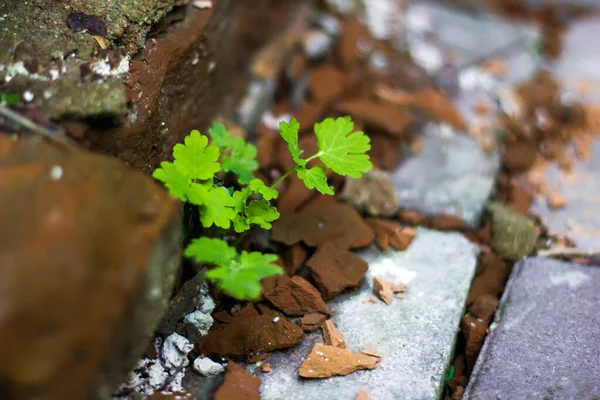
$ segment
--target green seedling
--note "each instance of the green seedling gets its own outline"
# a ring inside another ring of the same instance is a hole
[[[279,196],[277,188],[282,181],[292,173],[296,173],[309,189],[315,189],[324,195],[334,195],[334,190],[327,182],[326,167],[340,175],[358,178],[373,167],[366,152],[370,149],[370,139],[362,132],[353,132],[354,125],[350,117],[341,117],[336,119],[328,118],[314,126],[314,132],[317,138],[318,152],[306,158],[301,158],[304,152],[299,146],[299,122],[293,118],[288,125],[285,121],[280,124],[281,136],[287,142],[289,151],[296,165],[270,186],[252,175],[258,168],[256,147],[240,137],[233,137],[223,124],[214,123],[209,130],[210,139],[194,129],[185,139],[184,143],[175,145],[173,149],[174,162],[162,162],[159,168],[154,171],[153,177],[163,183],[173,197],[198,207],[202,226],[206,228],[216,227],[242,235],[254,225],[271,230],[272,224],[281,215],[271,202]],[[192,240],[183,254],[199,263],[211,264],[215,266],[206,273],[206,277],[226,293],[238,299],[258,299],[262,291],[261,280],[269,276],[284,274],[282,270],[276,263],[277,255],[240,251],[223,239],[205,236]],[[237,184],[231,187],[224,187],[222,178],[225,173],[237,176]],[[307,166],[312,160],[320,160],[322,165]],[[243,236],[239,236],[236,244],[240,242]]]

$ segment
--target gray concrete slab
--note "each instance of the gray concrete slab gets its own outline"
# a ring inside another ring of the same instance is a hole
[[[600,398],[600,315],[598,306],[600,302],[600,268],[580,265],[544,258],[531,258],[518,263],[514,269],[482,350],[463,400],[518,399],[577,399],[588,400]]]
[[[291,350],[272,354],[269,359],[272,372],[260,374],[262,380],[261,393],[263,400],[354,400],[361,387],[372,399],[383,400],[439,399],[443,389],[444,375],[451,359],[460,319],[464,311],[466,297],[474,274],[478,249],[459,233],[442,233],[419,228],[415,240],[405,252],[390,251],[384,253],[373,248],[360,253],[371,265],[361,288],[352,293],[339,296],[328,304],[333,314],[333,322],[343,335],[350,351],[355,352],[363,350],[375,350],[383,356],[381,363],[373,370],[356,372],[346,376],[317,380],[301,380],[298,376],[298,369],[315,344],[322,342],[321,330],[313,332],[297,347]],[[407,300],[395,298],[389,306],[382,302],[375,304],[369,301],[372,296],[372,276],[408,284]]]

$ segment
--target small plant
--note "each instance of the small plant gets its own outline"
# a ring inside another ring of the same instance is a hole
[[[366,152],[370,149],[370,139],[362,132],[353,132],[354,125],[350,117],[341,117],[336,119],[328,118],[314,126],[314,132],[317,138],[318,152],[306,158],[302,158],[303,152],[298,143],[299,122],[293,118],[289,124],[280,122],[281,137],[287,142],[289,151],[296,165],[270,186],[252,175],[258,167],[256,147],[240,137],[233,137],[223,124],[214,123],[209,130],[211,141],[195,129],[186,137],[184,143],[175,145],[173,149],[174,162],[162,162],[160,167],[154,171],[153,177],[164,183],[172,196],[199,207],[200,221],[204,228],[219,227],[218,237],[203,236],[191,241],[184,254],[199,263],[207,263],[215,266],[206,273],[206,278],[216,283],[221,290],[238,299],[255,299],[260,296],[262,288],[260,281],[265,277],[283,274],[282,268],[275,264],[277,255],[254,252],[238,251],[236,247],[244,237],[240,235],[232,246],[224,238],[231,229],[239,234],[247,232],[253,224],[268,230],[272,227],[271,223],[279,218],[280,214],[271,202],[279,196],[277,186],[294,171],[309,189],[315,189],[325,195],[334,195],[334,189],[327,184],[326,167],[340,175],[358,178],[373,167]],[[228,172],[237,176],[237,185],[225,188],[223,179]],[[308,162],[319,159],[323,165],[308,167]]]

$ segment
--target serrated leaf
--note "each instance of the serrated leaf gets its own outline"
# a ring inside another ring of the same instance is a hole
[[[201,238],[193,239],[187,247],[184,253],[186,257],[192,258],[199,263],[207,263],[220,264],[227,263],[233,260],[237,257],[237,252],[235,248],[228,245],[228,243],[221,239],[203,237],[199,237]]]
[[[315,124],[315,133],[317,137],[317,142],[319,150],[318,154],[321,161],[329,168],[340,175],[358,178],[364,173],[370,170],[373,165],[369,160],[369,156],[365,153],[371,148],[369,137],[360,131],[351,133],[354,127],[351,117],[347,116],[335,119],[331,118],[326,119],[320,123]]]
[[[209,279],[217,281],[219,287],[225,292],[241,300],[246,299],[254,300],[258,298],[262,290],[261,279],[273,275],[279,275],[283,274],[283,270],[273,262],[278,258],[274,255],[255,252],[250,253],[243,251],[240,257],[239,261],[234,260],[229,263],[221,265],[208,271],[205,276]]]
[[[256,169],[258,169],[258,162],[256,161],[257,151],[256,146],[246,142],[243,138],[238,136],[233,139],[231,147],[231,153],[223,157],[223,170],[227,172],[231,171],[237,174],[239,178],[238,181],[241,184],[248,184],[253,178],[253,174]]]
[[[185,139],[184,144],[176,144],[173,149],[173,155],[175,159],[174,163],[178,169],[185,173],[185,175],[191,179],[199,179],[201,180],[212,179],[215,173],[219,171],[220,165],[217,161],[220,155],[218,147],[214,145],[208,145],[208,137],[201,135],[199,131],[193,130]]]
[[[200,220],[205,228],[211,227],[213,224],[219,227],[226,229],[230,227],[232,221],[236,217],[236,213],[234,209],[234,200],[232,196],[230,196],[226,188],[220,187],[213,188],[208,188],[205,193],[201,193]]]
[[[213,144],[219,147],[223,150],[230,148],[231,144],[231,134],[223,123],[213,122],[209,129],[209,133],[211,137]]]
[[[161,162],[161,167],[155,170],[152,175],[154,178],[164,183],[171,195],[185,202],[188,200],[188,192],[190,185],[190,179],[186,177],[184,173],[176,167],[172,162]]]
[[[289,151],[294,161],[297,165],[304,166],[307,164],[306,160],[300,158],[300,155],[304,152],[299,147],[298,140],[299,122],[293,117],[288,125],[285,121],[281,121],[279,125],[280,127],[280,133],[283,139],[287,142]]]
[[[255,193],[261,194],[265,200],[269,200],[276,199],[280,193],[276,189],[268,186],[260,179],[256,178],[256,179],[251,180],[249,184],[249,188]]]
[[[249,204],[245,209],[245,213],[247,217],[250,224],[256,224],[265,229],[271,229],[272,226],[270,222],[274,221],[278,219],[280,215],[276,208],[271,206],[268,200],[263,199],[261,200],[252,200]]]
[[[297,167],[296,171],[299,178],[303,181],[307,188],[311,190],[315,188],[321,193],[327,195],[334,195],[334,191],[333,187],[328,185],[327,181],[326,172],[325,168],[321,166],[316,166],[309,169],[302,167]]]

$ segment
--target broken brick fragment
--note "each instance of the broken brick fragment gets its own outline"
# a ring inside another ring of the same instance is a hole
[[[319,313],[310,313],[303,316],[300,320],[300,325],[304,332],[310,332],[314,331],[319,328],[320,328],[323,323],[328,317],[327,315]]]
[[[327,320],[321,325],[323,336],[323,340],[325,344],[339,348],[344,349],[346,348],[346,344],[342,334],[336,328],[331,320]]]
[[[302,241],[309,246],[313,247],[321,245],[327,242],[332,242],[345,249],[349,249],[365,247],[373,243],[375,236],[372,230],[363,220],[358,212],[351,205],[340,203],[335,203],[329,206],[320,208],[312,208],[296,213],[282,213],[280,219],[274,222],[271,234],[271,240],[289,245]]]
[[[401,251],[406,250],[416,235],[416,230],[411,227],[401,227],[398,223],[384,219],[370,218],[365,220],[365,221],[373,230],[375,234],[375,242],[380,249],[386,251],[390,245],[395,249]]]
[[[283,254],[283,258],[286,272],[290,275],[294,275],[307,259],[307,250],[302,243],[297,243],[288,247]]]
[[[362,369],[374,369],[381,358],[374,357],[363,353],[358,353],[354,354],[350,351],[332,346],[316,343],[299,370],[299,376],[306,378],[327,378],[333,376],[343,376]]]
[[[266,311],[261,316],[257,311],[255,315],[248,316],[241,312],[233,316],[229,323],[213,326],[207,335],[200,339],[195,346],[196,351],[207,356],[221,356],[241,360],[258,353],[265,353],[280,349],[292,347],[301,341],[304,336],[302,329],[278,312],[272,311]]]
[[[369,396],[368,397],[367,393],[362,389],[361,388],[355,399],[356,400],[371,400]]]
[[[384,280],[380,278],[374,277],[373,280],[373,292],[382,300],[387,304],[391,304],[394,294],[392,290],[392,283],[388,281]]]
[[[260,394],[259,390],[261,382],[261,379],[248,373],[243,367],[231,361],[229,361],[223,383],[216,392],[214,399],[217,400],[238,400],[242,399],[247,400],[260,400]]]
[[[311,284],[303,278],[299,276],[295,276],[291,278],[285,277],[281,277],[276,287],[262,295],[275,306],[289,316],[302,316],[309,313],[320,313],[330,315],[331,313],[318,290]]]
[[[315,253],[306,263],[309,268],[312,277],[325,300],[332,298],[346,289],[357,286],[362,280],[368,269],[368,263],[357,255],[346,250],[341,249],[333,243],[329,242],[319,247]]]

